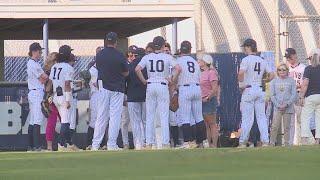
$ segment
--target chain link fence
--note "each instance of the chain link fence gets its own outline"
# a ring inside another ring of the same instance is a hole
[[[27,54],[28,54],[29,45],[34,42],[38,42],[42,44],[41,40],[37,41],[27,40],[5,40],[4,47],[5,51],[4,52],[5,56],[4,63],[4,69],[5,81],[11,82],[18,81],[26,81],[27,79],[26,65],[27,65],[28,58]],[[103,46],[103,40],[49,40],[49,52],[57,52],[60,46],[65,45],[69,45],[74,49],[73,53],[74,53],[78,61],[75,65],[75,78],[78,79],[79,77],[79,72],[83,70],[87,67],[89,62],[90,62],[94,59],[96,48],[99,46]],[[43,58],[39,61],[43,66]]]
[[[283,24],[284,29],[282,34],[284,38],[282,38],[285,43],[284,48],[293,47],[297,52],[299,61],[307,65],[309,63],[306,59],[313,48],[320,47],[320,0],[286,0],[280,0],[280,12]]]

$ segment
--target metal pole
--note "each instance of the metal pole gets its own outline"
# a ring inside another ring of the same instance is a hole
[[[280,0],[275,0],[275,8],[276,6],[275,11],[276,11],[275,14],[275,23],[276,21],[275,28],[275,57],[276,65],[277,67],[280,63],[281,58],[280,51],[280,33],[281,35],[280,30]]]
[[[48,30],[49,32],[48,25],[48,19],[44,19],[43,30],[43,41],[44,55],[43,53],[44,61],[45,61],[47,56],[48,56],[49,51],[48,48],[48,44],[49,34]]]
[[[177,46],[178,48],[177,43],[177,27],[178,29],[177,24],[178,21],[177,18],[175,18],[173,19],[172,28],[172,54],[175,54],[177,51]]]
[[[203,50],[202,44],[203,46],[202,35],[202,4],[202,0],[194,0],[195,8],[195,15],[194,13],[195,21],[195,27],[196,45],[197,51]]]

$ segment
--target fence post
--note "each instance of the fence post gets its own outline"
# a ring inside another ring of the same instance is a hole
[[[274,0],[275,4],[275,23],[276,21],[275,26],[275,57],[276,65],[277,67],[280,63],[280,56],[281,58],[280,51],[280,1],[282,0]]]

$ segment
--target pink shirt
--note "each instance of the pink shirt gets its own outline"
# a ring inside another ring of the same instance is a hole
[[[211,69],[207,70],[209,71],[202,71],[201,73],[200,82],[200,86],[202,94],[202,99],[206,98],[210,93],[212,89],[211,82],[214,81],[218,81],[218,79],[217,72]]]

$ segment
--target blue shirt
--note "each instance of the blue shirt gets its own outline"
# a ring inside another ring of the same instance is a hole
[[[127,102],[145,102],[146,96],[146,87],[141,81],[136,74],[135,69],[138,64],[141,60],[142,59],[136,59],[128,65],[129,67],[129,75],[127,78],[127,82]],[[142,71],[143,74],[146,79],[147,79],[147,72],[145,67]]]
[[[125,91],[125,76],[121,73],[125,72],[128,72],[128,66],[127,61],[124,55],[120,52],[114,48],[110,47],[106,47],[97,54],[96,59],[96,66],[98,70],[98,80],[102,80],[103,86],[106,89],[112,91],[124,93]]]

